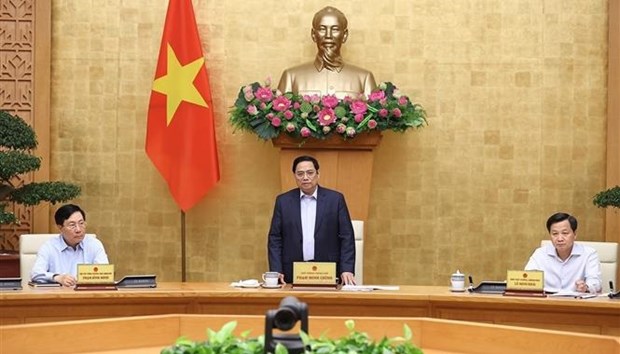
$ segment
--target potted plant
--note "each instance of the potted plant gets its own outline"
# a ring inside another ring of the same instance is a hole
[[[34,129],[18,116],[14,116],[5,111],[0,110],[0,224],[18,223],[18,219],[11,211],[7,210],[10,202],[28,206],[34,206],[45,200],[53,204],[70,200],[78,196],[80,192],[80,187],[70,183],[49,181],[45,182],[21,183],[15,178],[23,174],[38,170],[41,165],[41,158],[33,155],[32,151],[38,145]],[[4,241],[0,246],[2,248]]]
[[[349,331],[349,335],[339,339],[330,339],[323,336],[316,338],[311,337],[304,332],[300,332],[300,336],[306,348],[305,353],[357,353],[361,354],[368,353],[421,354],[422,350],[411,343],[412,333],[408,326],[404,325],[404,337],[384,338],[378,341],[372,341],[366,333],[356,331],[354,321],[348,320],[345,325]],[[194,354],[203,353],[218,354],[222,353],[233,354],[264,354],[264,335],[257,338],[248,338],[249,332],[244,332],[238,338],[232,333],[238,324],[235,320],[224,325],[218,332],[208,329],[207,334],[208,338],[204,341],[194,341],[183,338],[178,339],[175,345],[166,348],[161,351],[162,354]],[[274,354],[284,354],[288,352],[285,346],[277,343]]]
[[[594,204],[598,207],[603,208],[612,207],[616,208],[620,208],[620,186],[616,186],[600,192],[594,196],[593,200],[593,204]]]

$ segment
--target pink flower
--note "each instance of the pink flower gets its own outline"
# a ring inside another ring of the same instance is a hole
[[[295,125],[292,123],[288,123],[286,126],[286,130],[289,132],[294,132],[296,129]]]
[[[386,117],[388,116],[388,112],[387,109],[383,108],[378,111],[378,115],[385,118]]]
[[[358,100],[357,101],[353,101],[350,106],[351,112],[355,114],[365,114],[367,110],[367,106],[365,102]]]
[[[310,136],[311,134],[311,133],[310,129],[306,127],[302,127],[300,131],[301,136],[305,138]]]
[[[387,104],[387,99],[385,98],[380,99],[379,101],[381,105],[381,106],[385,107]]]
[[[338,104],[338,99],[333,95],[326,95],[322,97],[321,101],[324,107],[333,108],[337,106]]]
[[[378,90],[380,91],[375,91],[371,93],[369,99],[372,101],[377,101],[382,99],[385,98],[385,94],[384,91]]]
[[[256,115],[258,114],[258,110],[256,106],[254,105],[248,105],[247,109],[246,109],[249,114],[252,115]]]
[[[244,95],[245,100],[249,102],[253,100],[254,99],[254,95],[252,91],[252,87],[248,85],[245,85],[242,90]]]
[[[311,97],[310,95],[310,103],[314,104],[318,104],[319,103],[321,99],[319,95],[315,94],[314,93]]]
[[[259,105],[259,107],[261,110],[265,110],[266,109],[266,105],[265,102],[261,102]]]
[[[346,130],[346,135],[349,137],[353,137],[356,135],[356,131],[355,128],[351,127],[347,127]]]
[[[256,98],[260,101],[262,102],[266,102],[270,101],[273,97],[273,94],[270,88],[265,87],[262,87],[258,88],[255,94]]]
[[[364,118],[363,114],[356,114],[354,118],[354,120],[356,123],[360,123]]]
[[[318,113],[318,120],[320,125],[325,126],[332,124],[336,119],[336,117],[334,111],[330,108],[325,108],[319,112]]]
[[[274,117],[275,115],[272,113],[268,113],[266,116],[267,119],[271,121]]]
[[[321,107],[317,105],[314,105],[313,107],[313,111],[315,112],[319,112],[321,109]]]
[[[345,125],[341,123],[342,124],[338,124],[336,128],[336,132],[340,134],[341,134],[345,133],[346,129],[346,125]]]
[[[300,109],[301,105],[299,102],[294,102],[293,104],[293,108],[296,110]]]
[[[280,118],[276,116],[277,117],[273,117],[273,119],[271,121],[271,125],[273,125],[275,127],[279,127],[281,124],[281,120]]]
[[[401,106],[406,106],[408,101],[408,98],[405,96],[401,96],[398,100],[398,104]]]
[[[285,96],[277,96],[273,101],[273,109],[277,111],[281,112],[285,111],[290,108],[291,104],[291,101]]]
[[[368,127],[371,129],[373,129],[377,127],[377,123],[374,119],[370,119],[368,122]]]
[[[292,119],[294,115],[292,111],[288,110],[284,112],[284,116],[287,120],[291,120]]]
[[[400,118],[402,115],[402,113],[400,109],[398,108],[394,108],[391,113],[392,113],[392,115],[396,118]]]

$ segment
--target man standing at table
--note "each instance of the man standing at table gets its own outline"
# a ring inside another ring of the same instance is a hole
[[[278,196],[276,200],[268,237],[268,255],[270,271],[279,272],[283,281],[289,283],[293,281],[293,263],[302,261],[335,262],[337,274],[340,278],[342,284],[355,284],[354,278],[355,260],[355,243],[352,224],[344,196],[339,192],[325,188],[319,186],[319,162],[311,156],[299,156],[294,160],[292,168],[298,188],[289,191]]]
[[[601,291],[601,274],[599,256],[593,248],[581,245],[575,242],[578,223],[576,218],[566,213],[561,212],[552,215],[547,221],[546,226],[551,238],[551,244],[536,249],[525,266],[525,270],[539,270],[544,272],[544,289],[549,292],[559,292],[563,291],[574,292],[586,292],[597,293]]]
[[[32,282],[56,282],[68,287],[76,285],[77,264],[109,264],[108,258],[102,243],[96,238],[92,236],[86,236],[86,214],[78,205],[68,204],[59,208],[55,214],[55,221],[60,233],[57,237],[51,239],[40,247],[31,274]]]

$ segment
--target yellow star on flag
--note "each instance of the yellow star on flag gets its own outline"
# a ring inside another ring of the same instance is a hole
[[[184,66],[179,61],[172,47],[167,43],[167,74],[156,79],[153,84],[153,90],[167,96],[167,125],[170,124],[182,100],[191,103],[201,106],[209,107],[193,82],[204,63],[204,58],[201,57]]]

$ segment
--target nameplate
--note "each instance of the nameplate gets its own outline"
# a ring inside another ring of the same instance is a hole
[[[507,280],[505,295],[520,296],[545,296],[544,291],[544,273],[540,271],[507,270]]]
[[[115,284],[114,275],[114,264],[78,264],[77,269],[77,284],[81,285],[92,284]]]
[[[22,283],[21,278],[0,278],[0,290],[22,290]]]
[[[293,285],[302,285],[337,286],[336,263],[332,262],[294,262],[293,267]]]
[[[118,288],[153,288],[157,287],[156,279],[156,275],[127,275],[120,280],[116,284]]]

